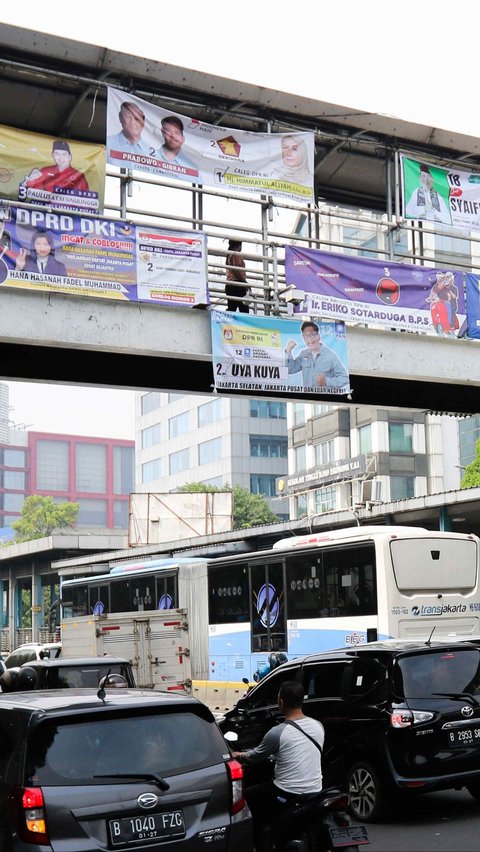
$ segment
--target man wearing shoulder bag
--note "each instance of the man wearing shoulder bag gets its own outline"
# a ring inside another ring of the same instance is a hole
[[[256,748],[241,752],[233,752],[232,756],[242,763],[251,764],[272,757],[275,763],[274,780],[247,789],[246,798],[253,816],[255,849],[259,852],[261,848],[262,828],[271,823],[293,803],[320,793],[322,789],[321,755],[324,742],[324,728],[320,722],[303,714],[302,709],[304,693],[303,685],[296,681],[286,681],[280,688],[278,696],[278,705],[286,720],[269,730]]]

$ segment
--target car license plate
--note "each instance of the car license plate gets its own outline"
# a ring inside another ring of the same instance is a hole
[[[350,847],[356,845],[369,844],[368,833],[366,827],[362,825],[355,826],[352,826],[329,828],[332,848]]]
[[[449,744],[453,746],[469,746],[471,745],[480,746],[480,727],[471,727],[457,730],[451,730],[448,732]]]
[[[143,843],[166,838],[185,836],[185,828],[183,810],[169,812],[148,814],[109,820],[109,826],[111,842],[114,846],[122,844],[139,842]]]

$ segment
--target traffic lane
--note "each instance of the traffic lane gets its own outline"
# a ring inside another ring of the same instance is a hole
[[[368,846],[362,847],[369,852],[427,852],[455,852],[460,849],[466,852],[480,852],[480,804],[474,800],[466,790],[431,793],[404,801],[398,801],[398,805],[382,823],[371,824],[367,825],[370,842]]]

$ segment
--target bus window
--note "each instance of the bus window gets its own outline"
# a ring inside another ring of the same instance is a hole
[[[74,586],[69,588],[67,594],[68,600],[72,602],[71,609],[69,605],[67,610],[67,605],[64,605],[64,610],[63,617],[70,617],[70,613],[73,617],[77,617],[89,614],[88,611],[88,590],[87,586]]]
[[[249,621],[248,576],[248,569],[246,565],[242,566],[232,565],[231,567],[221,566],[210,566],[209,571],[209,624],[220,624]]]
[[[109,585],[93,585],[89,590],[89,614],[100,614],[110,611],[109,592]]]
[[[130,579],[123,578],[113,579],[110,581],[111,597],[111,610],[113,613],[120,612],[127,612],[132,609],[131,590],[131,583]]]
[[[178,600],[176,578],[172,575],[157,575],[156,580],[156,597],[157,609],[170,609],[178,607]]]

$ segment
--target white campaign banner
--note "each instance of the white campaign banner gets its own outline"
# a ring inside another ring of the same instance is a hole
[[[307,203],[314,199],[313,185],[314,132],[287,132],[271,134],[240,130],[208,124],[197,119],[168,111],[120,90],[108,86],[107,115],[107,162],[116,166],[144,171],[166,178],[229,189],[242,193],[265,193]]]

